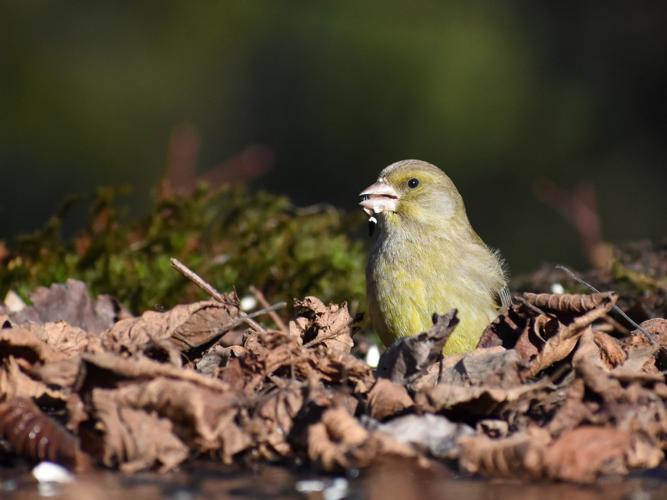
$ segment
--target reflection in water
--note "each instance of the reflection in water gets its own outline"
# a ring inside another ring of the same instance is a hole
[[[358,477],[338,478],[331,476],[319,476],[285,468],[264,466],[253,469],[243,469],[223,466],[206,462],[191,464],[181,471],[164,475],[148,473],[125,476],[118,473],[102,472],[78,476],[72,484],[38,485],[26,469],[19,476],[15,470],[0,470],[0,494],[1,498],[32,499],[50,497],[100,500],[113,499],[127,500],[137,498],[144,500],[161,498],[184,500],[207,498],[260,498],[337,500],[344,498],[377,500],[452,499],[494,500],[499,499],[526,500],[577,500],[610,499],[647,500],[667,498],[667,476],[663,469],[624,479],[609,479],[591,487],[560,483],[522,483],[518,481],[489,481],[456,477],[444,466],[437,465],[430,469],[419,468],[409,461],[399,460],[384,462],[362,472]]]

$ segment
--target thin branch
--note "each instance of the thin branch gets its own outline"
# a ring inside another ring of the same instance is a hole
[[[286,333],[289,331],[287,325],[283,321],[278,314],[277,314],[272,310],[267,312],[270,317],[278,328],[283,332]],[[249,290],[250,290],[260,304],[265,308],[269,307],[269,303],[262,292],[254,286],[250,286]]]
[[[613,305],[612,309],[620,315],[633,326],[640,331],[651,344],[653,348],[658,349],[661,347],[651,334],[633,320],[621,309],[617,305]],[[581,278],[568,268],[562,265],[555,265],[556,269],[562,270],[577,282],[596,293],[602,293],[592,285]]]
[[[176,258],[171,258],[170,261],[172,267],[181,273],[188,279],[209,295],[215,300],[223,304],[234,307],[239,308],[239,314],[242,321],[255,330],[259,332],[265,332],[264,328],[248,316],[245,312],[241,311],[238,305],[227,298],[197,274],[186,266]]]

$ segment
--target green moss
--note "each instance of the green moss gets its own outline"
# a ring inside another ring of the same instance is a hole
[[[169,257],[177,257],[221,291],[237,290],[242,295],[250,285],[257,285],[272,300],[288,300],[310,294],[332,301],[351,300],[356,303],[363,295],[363,252],[361,243],[350,238],[347,229],[359,223],[350,216],[331,208],[298,209],[287,198],[263,192],[251,192],[244,188],[228,188],[212,191],[202,187],[190,196],[156,196],[150,214],[139,222],[127,223],[118,208],[118,191],[101,189],[92,200],[89,218],[81,232],[72,239],[62,238],[62,221],[72,204],[68,203],[41,231],[20,238],[0,269],[0,286],[3,292],[12,289],[24,296],[37,286],[63,281],[71,277],[83,280],[97,293],[110,293],[135,312],[158,306],[166,307],[198,297],[202,294],[170,266]]]

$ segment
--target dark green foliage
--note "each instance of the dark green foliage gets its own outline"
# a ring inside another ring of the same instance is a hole
[[[358,222],[348,223],[349,216],[331,207],[296,208],[287,198],[262,192],[251,192],[244,188],[225,188],[214,191],[202,187],[188,197],[161,194],[157,196],[149,215],[139,223],[126,223],[115,202],[118,192],[108,189],[100,190],[94,198],[88,222],[77,236],[67,240],[62,237],[62,222],[69,205],[54,216],[43,230],[19,239],[16,249],[6,256],[0,268],[0,293],[12,289],[24,297],[37,286],[77,278],[87,283],[95,293],[110,293],[135,312],[160,307],[167,307],[202,296],[198,290],[170,266],[170,258],[175,256],[221,291],[237,290],[242,295],[250,285],[257,285],[270,300],[289,300],[309,294],[316,295],[326,301],[357,301],[364,295],[362,244],[349,238],[346,230]]]

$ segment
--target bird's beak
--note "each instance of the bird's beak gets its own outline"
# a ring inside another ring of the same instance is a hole
[[[360,205],[369,216],[384,212],[395,212],[400,197],[398,192],[390,185],[383,181],[378,181],[367,188],[358,195],[362,198]]]

